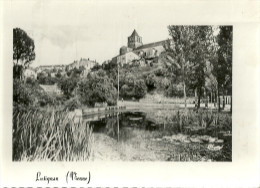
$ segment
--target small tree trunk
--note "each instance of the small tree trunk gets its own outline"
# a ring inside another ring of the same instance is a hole
[[[195,88],[194,92],[195,98],[194,96],[195,108],[197,108],[197,88]]]
[[[218,112],[220,112],[220,99],[219,92],[219,88],[218,86],[217,93],[217,97],[218,101],[217,99],[218,107]]]
[[[209,101],[208,100],[208,94],[206,90],[204,91],[205,97],[204,96],[205,102],[205,106],[207,109]]]
[[[216,95],[214,90],[213,94],[213,98],[214,108],[216,105]]]
[[[222,99],[223,97],[223,110],[225,107],[225,96],[224,93]]]
[[[212,98],[212,90],[210,93],[210,103],[213,103]]]
[[[184,81],[183,83],[183,87],[184,97],[185,108],[185,110],[187,106],[186,101],[186,86]]]
[[[200,108],[200,104],[201,94],[201,88],[199,88],[198,93],[198,103],[197,108],[199,109]]]

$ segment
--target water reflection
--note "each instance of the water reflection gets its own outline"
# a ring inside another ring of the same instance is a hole
[[[158,130],[158,124],[157,126],[155,122],[146,118],[146,113],[137,111],[136,112],[128,111],[126,112],[118,112],[107,114],[100,114],[89,116],[84,117],[84,121],[90,124],[93,128],[93,132],[98,133],[103,133],[119,141],[121,140],[122,141],[127,140],[134,137],[134,130],[140,129],[148,131],[151,131]]]

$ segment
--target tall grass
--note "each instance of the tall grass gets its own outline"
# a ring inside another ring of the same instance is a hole
[[[190,109],[172,110],[167,109],[165,110],[153,111],[147,112],[147,118],[152,120],[158,124],[162,124],[164,128],[168,131],[173,132],[181,132],[188,129],[194,130],[197,129],[205,129],[204,133],[207,129],[214,129],[226,131],[232,131],[232,115],[229,113],[225,112],[221,112],[219,113],[215,111],[207,110],[199,110],[198,112]]]
[[[84,125],[82,119],[78,119],[67,112],[61,111],[54,111],[50,112],[46,111],[32,110],[27,111],[19,109],[14,109],[13,114],[13,161],[18,161],[22,160],[29,161],[39,160],[62,161],[77,161],[88,160],[91,154],[91,149],[93,141],[92,129],[88,125]]]
[[[161,124],[160,130],[163,130],[164,133],[155,137],[160,138],[166,135],[174,135],[180,133],[184,135],[188,135],[190,137],[194,136],[195,138],[200,135],[208,135],[220,139],[224,139],[223,148],[219,151],[211,151],[207,149],[208,144],[193,143],[187,144],[181,144],[176,146],[176,148],[171,153],[168,160],[175,161],[206,161],[210,160],[219,161],[232,161],[232,137],[228,134],[224,137],[225,133],[231,133],[232,136],[232,115],[228,112],[219,112],[208,110],[202,110],[196,111],[189,109],[184,109],[180,110],[170,110],[152,111],[146,116],[150,119],[154,120],[157,124]]]

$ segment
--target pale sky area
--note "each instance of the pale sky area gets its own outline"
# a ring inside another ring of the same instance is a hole
[[[68,64],[81,58],[89,58],[97,61],[101,64],[104,60],[108,60],[119,54],[119,48],[124,45],[127,46],[127,38],[135,29],[142,38],[143,44],[165,40],[169,37],[167,25],[178,25],[208,23],[207,18],[199,15],[209,14],[214,14],[215,8],[204,8],[203,4],[198,4],[197,11],[196,9],[197,3],[194,8],[196,11],[190,11],[186,16],[183,16],[188,5],[186,1],[178,2],[178,8],[168,1],[161,1],[162,3],[151,1],[79,1],[80,0],[70,1],[66,0],[62,1],[56,0],[57,1],[42,0],[32,1],[12,0],[7,3],[5,16],[9,18],[7,20],[12,28],[18,27],[24,30],[34,39],[35,43],[36,58],[31,66],[62,64]],[[201,10],[201,14],[195,13]],[[181,15],[182,19],[178,19]]]
[[[167,27],[169,23],[155,17],[153,13],[156,7],[152,7],[148,13],[143,11],[143,4],[135,5],[120,3],[76,3],[65,1],[66,3],[59,2],[42,1],[32,2],[28,1],[22,2],[15,2],[11,4],[14,19],[15,23],[13,27],[19,27],[24,30],[34,39],[35,43],[36,58],[32,65],[33,66],[56,64],[68,64],[82,57],[97,61],[101,63],[119,54],[119,48],[124,45],[127,45],[127,38],[135,29],[142,38],[144,44],[164,40],[169,38]]]

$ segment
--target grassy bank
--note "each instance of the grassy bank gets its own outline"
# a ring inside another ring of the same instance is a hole
[[[160,141],[166,143],[171,143],[176,145],[168,160],[181,161],[201,161],[205,160],[224,161],[232,161],[232,118],[231,113],[225,112],[217,113],[219,112],[208,110],[201,110],[197,112],[192,110],[183,110],[167,110],[151,111],[147,114],[147,118],[153,120],[157,124],[161,125],[159,129],[160,129],[161,135],[158,135],[156,141]]]
[[[170,110],[146,109],[141,109],[137,111],[134,110],[130,115],[121,117],[121,124],[118,136],[117,118],[110,117],[105,124],[103,131],[95,132],[95,147],[93,153],[92,160],[130,161],[232,161],[232,118],[231,113],[225,112],[220,113],[209,110],[201,110],[197,111],[180,109]]]
[[[88,125],[84,125],[81,119],[77,119],[74,115],[72,119],[70,112],[59,111],[27,110],[17,109],[15,108],[13,112],[13,156],[12,154],[13,161],[30,161],[39,160],[62,161],[77,161],[88,160],[91,153],[91,149],[93,141],[92,130]]]

